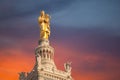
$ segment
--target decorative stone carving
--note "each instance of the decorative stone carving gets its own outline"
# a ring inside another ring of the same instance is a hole
[[[71,63],[72,62],[68,62],[64,63],[64,65],[65,71],[71,73],[71,68],[72,70]]]

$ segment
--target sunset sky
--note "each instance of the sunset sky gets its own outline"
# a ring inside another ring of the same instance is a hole
[[[38,45],[39,35],[39,27],[37,19],[40,14],[40,10],[45,10],[45,12],[51,15],[51,29],[50,44],[55,50],[55,62],[58,68],[59,69],[64,69],[63,64],[68,61],[72,61],[72,75],[74,79],[75,80],[120,80],[120,1],[118,0],[0,0],[0,80],[18,80],[18,73],[23,71],[26,72],[30,72],[32,69],[34,65],[35,61],[35,49]]]

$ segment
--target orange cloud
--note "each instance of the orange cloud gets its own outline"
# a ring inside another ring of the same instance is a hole
[[[72,73],[74,80],[109,80],[120,79],[119,75],[120,73],[120,69],[119,71],[120,66],[119,61],[118,61],[114,58],[111,56],[106,56],[102,55],[99,53],[87,53],[81,52],[75,48],[71,45],[70,44],[56,43],[56,45],[54,45],[55,51],[55,62],[58,68],[63,70],[63,63],[69,60],[70,61],[72,61]],[[19,48],[6,49],[0,50],[0,80],[18,80],[18,73],[23,71],[25,72],[29,72],[33,67],[35,62],[33,50],[33,52],[30,53],[29,51],[22,50],[21,47]],[[32,47],[29,45],[31,44],[27,45],[28,43],[23,44],[25,45],[28,48]],[[34,51],[34,49],[33,45],[32,45]]]
[[[26,71],[25,72],[30,70],[33,66],[34,62],[33,55],[26,55],[26,53],[22,51],[14,49],[15,50],[5,50],[0,52],[2,55],[1,57],[0,55],[0,80],[17,80],[18,78],[18,73],[22,71]],[[8,56],[7,54],[8,52]]]

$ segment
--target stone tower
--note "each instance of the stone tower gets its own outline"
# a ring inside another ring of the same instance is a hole
[[[41,16],[39,16],[38,20],[40,27],[40,38],[39,43],[36,49],[35,50],[35,54],[36,62],[34,66],[34,67],[31,72],[28,73],[27,71],[27,73],[23,72],[19,73],[19,80],[73,80],[71,76],[71,64],[72,63],[68,62],[64,64],[65,71],[59,70],[57,68],[54,62],[54,48],[50,46],[49,42],[50,30],[50,21],[49,23],[50,18],[48,14],[44,14],[46,13],[43,11],[41,11]]]

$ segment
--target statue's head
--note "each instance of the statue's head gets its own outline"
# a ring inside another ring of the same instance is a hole
[[[50,19],[50,17],[47,13],[45,16]]]
[[[42,10],[40,13],[42,17],[45,13],[43,10]]]

